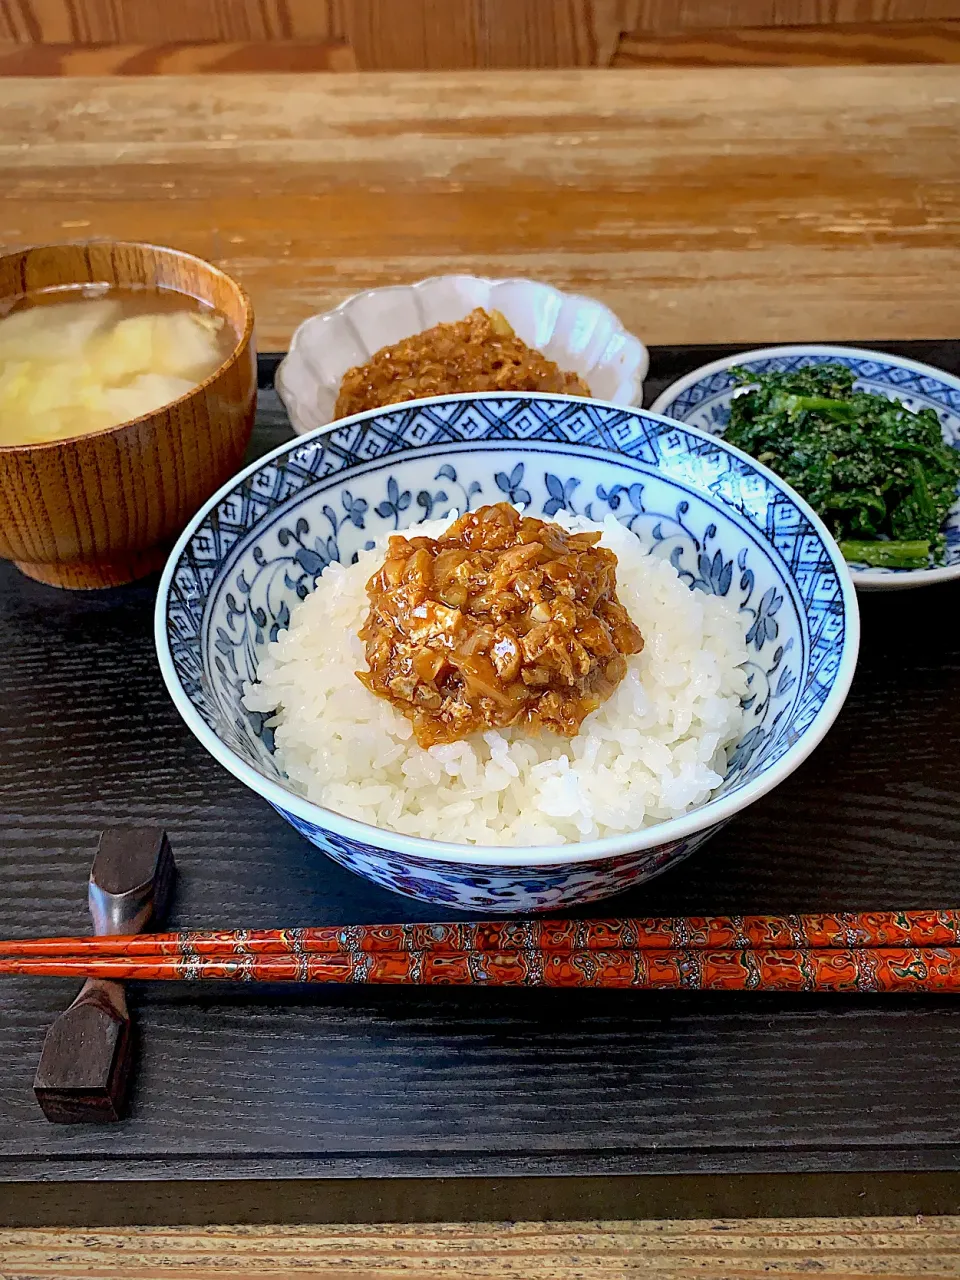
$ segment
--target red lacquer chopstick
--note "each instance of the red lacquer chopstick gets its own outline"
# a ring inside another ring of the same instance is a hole
[[[864,947],[850,948],[669,949],[539,951],[353,952],[271,955],[116,957],[46,957],[10,958],[0,961],[0,974],[149,980],[395,984],[432,986],[592,988],[652,990],[811,992],[960,992],[960,947]]]
[[[960,946],[960,910],[803,914],[783,916],[726,916],[631,919],[562,920],[540,919],[512,921],[333,926],[293,929],[186,932],[127,936],[42,938],[0,942],[0,958],[45,957],[228,957],[238,955],[368,954],[425,952],[435,955],[472,952],[535,951],[547,954],[617,950],[751,950],[761,948],[809,949]]]

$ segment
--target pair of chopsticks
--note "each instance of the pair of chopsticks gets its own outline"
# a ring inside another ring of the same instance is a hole
[[[730,916],[648,919],[499,921],[479,923],[365,925],[255,931],[166,933],[125,936],[45,938],[0,942],[0,975],[155,980],[498,986],[833,992],[960,992],[960,910],[758,916]]]

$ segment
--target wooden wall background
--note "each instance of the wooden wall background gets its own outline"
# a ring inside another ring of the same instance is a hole
[[[960,0],[0,0],[0,75],[189,73],[193,71],[428,70],[475,68],[640,67],[656,65],[790,65],[843,63],[960,62]]]

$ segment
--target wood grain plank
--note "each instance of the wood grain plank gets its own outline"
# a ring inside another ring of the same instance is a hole
[[[518,65],[521,57],[536,57],[538,66],[611,65],[618,68],[656,67],[953,64],[960,62],[960,19],[951,22],[839,24],[805,27],[732,28],[661,35],[634,35],[621,38],[617,25],[570,28],[550,44],[523,51],[475,32],[466,56],[456,43],[458,35],[452,24],[438,29],[443,37],[438,44],[421,41],[415,47],[403,42],[391,51],[370,46],[372,31],[360,32],[364,63],[386,62],[401,69]],[[157,45],[0,42],[0,76],[38,76],[175,75],[213,73],[278,73],[358,70],[356,49],[341,39],[244,42],[171,42]]]
[[[609,65],[623,33],[631,29],[638,15],[635,0],[555,0],[546,6],[541,0],[475,0],[452,5],[433,0],[355,0],[343,7],[342,35],[357,51],[358,66],[366,70],[448,70],[458,68],[549,68]]]
[[[959,331],[960,311],[953,279],[960,261],[960,156],[954,143],[960,120],[960,74],[952,67],[738,71],[734,95],[729,71],[490,73],[366,77],[201,77],[172,80],[8,80],[0,126],[0,242],[10,245],[98,234],[168,242],[222,263],[249,287],[257,307],[261,347],[281,349],[298,321],[357,290],[459,268],[497,275],[526,274],[601,297],[650,342],[876,337],[936,337]]]
[[[482,65],[480,46],[482,27],[480,12],[476,3],[446,5],[441,16],[430,4],[428,0],[370,0],[344,3],[342,12],[343,36],[357,52],[358,65],[364,70],[415,70],[450,69]]]
[[[960,1218],[859,1219],[711,1220],[694,1223],[673,1221],[458,1224],[304,1227],[213,1227],[205,1229],[56,1230],[0,1232],[0,1276],[23,1280],[106,1279],[121,1275],[130,1280],[198,1280],[231,1274],[276,1279],[296,1274],[320,1275],[333,1280],[430,1280],[441,1276],[487,1280],[603,1280],[637,1274],[657,1280],[692,1280],[705,1274],[720,1280],[753,1280],[764,1275],[796,1280],[813,1273],[825,1280],[862,1278],[953,1277],[960,1275]]]
[[[637,0],[634,32],[653,32],[664,33],[708,28],[785,26],[814,24],[927,21],[959,17],[957,0]]]
[[[42,43],[118,43],[155,45],[160,43],[214,41],[242,43],[265,40],[336,38],[340,33],[330,16],[336,5],[289,0],[168,0],[162,5],[149,0],[111,0],[1,0],[0,5],[0,39]]]
[[[400,69],[535,65],[539,67],[590,65],[624,68],[656,67],[953,64],[960,62],[960,19],[940,22],[829,24],[812,27],[755,27],[694,31],[664,35],[641,33],[622,37],[619,22],[576,24],[552,31],[553,40],[516,45],[493,38],[493,32],[474,31],[466,43],[454,23],[435,28],[441,39],[410,43],[407,31],[395,47],[385,47],[381,25],[359,30],[363,64],[385,63]],[[171,42],[157,45],[0,42],[0,76],[39,76],[176,75],[210,73],[278,73],[358,70],[355,47],[340,39],[236,42]],[[591,14],[599,17],[599,4]]]
[[[183,75],[207,73],[298,73],[355,71],[357,67],[354,51],[345,42],[333,40],[304,41],[167,43],[159,45],[97,44],[34,44],[10,42],[0,43],[0,76],[73,77],[167,75]]]
[[[608,66],[623,34],[632,42],[647,36],[698,30],[843,23],[927,22],[960,18],[958,0],[551,0],[333,0],[169,0],[163,5],[141,0],[0,0],[0,40],[29,43],[154,45],[211,42],[246,44],[275,41],[338,39],[357,49],[359,66],[367,70]]]
[[[634,34],[621,40],[611,63],[614,67],[695,66],[792,66],[932,64],[954,64],[960,62],[960,20],[931,22],[828,24],[817,26],[729,28],[667,35]]]

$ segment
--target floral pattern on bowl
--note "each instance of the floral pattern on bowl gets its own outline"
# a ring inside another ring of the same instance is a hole
[[[562,370],[581,374],[596,397],[616,404],[639,405],[650,358],[639,339],[626,332],[617,317],[604,305],[590,298],[564,293],[550,285],[526,279],[491,279],[466,275],[451,275],[427,278],[417,284],[383,287],[354,295],[331,311],[308,318],[295,330],[288,353],[277,370],[276,387],[298,434],[332,423],[340,382],[349,368],[364,364],[383,346],[407,338],[439,323],[459,321],[477,307],[501,312],[521,339],[557,363]]]
[[[856,389],[900,400],[908,409],[932,408],[939,416],[944,441],[960,450],[960,378],[907,358],[849,347],[805,344],[761,349],[728,356],[697,369],[668,387],[656,400],[651,411],[663,414],[710,434],[722,435],[729,420],[730,404],[737,389],[729,369],[738,366],[760,373],[792,370],[826,362],[840,363],[857,373]],[[943,565],[919,569],[870,568],[860,565],[848,566],[858,590],[911,588],[960,577],[960,493],[945,522],[946,551]]]
[[[156,620],[158,652],[165,680],[187,724],[218,759],[332,858],[385,887],[442,904],[480,910],[541,911],[596,900],[641,882],[688,855],[722,824],[789,774],[823,736],[846,696],[855,663],[859,630],[855,597],[836,546],[802,502],[769,472],[727,445],[640,411],[558,397],[443,397],[358,416],[337,429],[286,445],[244,472],[197,516],[171,556],[159,591]],[[516,849],[484,848],[414,839],[364,825],[310,803],[289,789],[273,757],[271,730],[239,702],[246,682],[254,678],[260,654],[331,560],[349,561],[379,533],[502,499],[523,503],[546,518],[563,509],[598,521],[611,513],[672,562],[690,588],[729,597],[743,616],[750,654],[744,729],[720,791],[709,803],[680,818],[639,832],[578,845]]]

